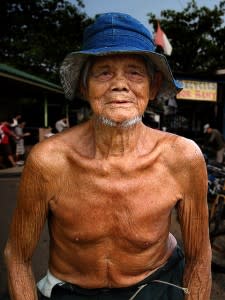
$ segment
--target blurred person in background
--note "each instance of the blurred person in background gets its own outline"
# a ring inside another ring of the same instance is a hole
[[[10,129],[10,124],[8,121],[4,121],[0,123],[0,136],[1,134],[0,142],[1,150],[6,161],[6,163],[9,163],[9,166],[14,167],[16,166],[16,162],[14,158],[13,152],[10,141],[10,137],[12,137],[16,140],[18,140],[19,139],[15,133]]]
[[[205,145],[203,146],[211,146],[216,153],[216,162],[219,163],[223,163],[225,150],[225,141],[223,136],[219,130],[211,127],[209,123],[208,123],[204,125],[203,130],[206,135],[207,135],[207,139]]]
[[[12,122],[10,124],[11,129],[14,130],[17,125],[18,127],[18,124],[20,121],[22,117],[22,115],[21,114],[17,114],[16,116],[12,118]]]
[[[68,128],[69,128],[69,123],[68,118],[65,117],[59,120],[55,123],[55,127],[58,133],[62,132],[63,131]]]
[[[30,134],[29,132],[25,132],[24,134],[24,128],[26,124],[26,122],[22,120],[20,120],[18,124],[15,128],[15,133],[17,137],[16,144],[16,164],[18,165],[22,165],[24,164],[25,154],[24,137],[30,136]]]

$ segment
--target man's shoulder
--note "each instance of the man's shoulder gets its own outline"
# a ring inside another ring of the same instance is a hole
[[[159,135],[159,142],[161,149],[161,153],[163,157],[168,163],[175,164],[179,164],[183,166],[188,164],[192,164],[193,162],[194,161],[199,160],[203,160],[203,156],[202,152],[200,148],[195,141],[192,140],[179,135],[167,132],[161,132]]]
[[[59,136],[55,135],[49,137],[33,146],[33,147],[29,154],[27,159],[28,163],[38,167],[39,168],[43,169],[44,168],[49,168],[49,166],[54,166],[55,169],[57,165],[59,165],[66,150],[65,149],[66,147]]]
[[[166,132],[154,129],[153,132],[153,133],[157,138],[157,142],[159,142],[161,144],[168,145],[171,150],[179,148],[189,148],[195,150],[193,149],[199,148],[195,141],[192,140],[182,136],[178,135],[174,133]]]
[[[57,164],[65,158],[70,153],[76,149],[77,144],[81,142],[81,138],[85,133],[84,125],[77,125],[60,133],[55,134],[38,143],[33,147],[29,156],[33,159],[37,159],[41,162],[46,163],[57,162]]]
[[[192,161],[194,158],[198,158],[202,159],[203,155],[201,150],[197,143],[193,140],[183,137],[179,137],[179,139],[177,139],[177,145],[179,149],[180,147],[182,157],[186,158],[188,161]]]

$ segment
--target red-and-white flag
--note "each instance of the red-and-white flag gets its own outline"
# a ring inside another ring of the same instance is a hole
[[[172,47],[165,33],[164,32],[161,28],[159,23],[158,21],[157,28],[154,39],[155,44],[162,47],[165,54],[170,56],[172,52]]]

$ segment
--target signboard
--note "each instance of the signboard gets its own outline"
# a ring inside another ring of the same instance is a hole
[[[183,89],[177,96],[176,98],[178,99],[185,100],[204,101],[208,101],[215,102],[217,101],[217,83],[215,82],[198,81],[184,80],[178,80],[182,82],[184,88]]]

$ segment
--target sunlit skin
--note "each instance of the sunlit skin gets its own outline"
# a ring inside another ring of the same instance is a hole
[[[210,270],[211,253],[208,234],[207,187],[207,176],[203,156],[195,143],[182,137],[146,127],[141,121],[127,128],[120,127],[120,123],[143,114],[149,100],[154,99],[161,83],[161,76],[157,73],[152,81],[149,77],[144,60],[136,56],[117,55],[94,59],[87,80],[87,87],[81,87],[81,91],[90,103],[94,114],[92,120],[56,135],[35,146],[27,159],[20,185],[17,208],[14,215],[6,251],[6,259],[9,272],[9,283],[12,300],[37,300],[35,281],[32,274],[30,261],[48,215],[51,241],[49,268],[52,274],[64,281],[76,284],[84,288],[125,287],[136,283],[143,279],[165,263],[176,246],[176,239],[169,233],[172,209],[177,206],[182,233],[186,262],[183,286],[188,287],[190,294],[186,296],[185,300],[210,300],[211,277]],[[116,127],[107,126],[99,122],[98,116],[103,116],[117,123]]]

